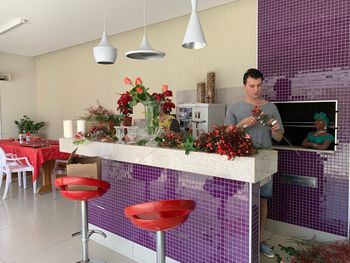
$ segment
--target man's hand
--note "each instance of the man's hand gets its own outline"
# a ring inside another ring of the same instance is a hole
[[[283,136],[283,134],[281,130],[280,131],[280,126],[277,120],[272,120],[271,118],[270,122],[271,128],[271,134],[273,139],[278,142],[282,140]]]
[[[252,116],[245,118],[240,121],[242,122],[239,122],[237,126],[245,128],[251,126],[255,125],[257,122],[257,120]]]
[[[271,130],[274,132],[280,129],[280,126],[277,120],[275,120],[271,119],[270,122]]]

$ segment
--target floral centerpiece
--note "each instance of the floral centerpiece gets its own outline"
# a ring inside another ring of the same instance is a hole
[[[88,131],[85,133],[80,133],[75,136],[75,140],[79,143],[86,142],[86,140],[99,141],[115,141],[115,133],[114,126],[120,125],[121,120],[124,115],[114,113],[113,111],[101,105],[97,101],[97,106],[91,106],[87,108],[88,116],[83,118],[88,121],[89,121],[90,125],[88,125]]]
[[[256,149],[253,145],[253,143],[249,135],[243,131],[245,130],[234,125],[222,125],[217,127],[216,127],[210,132],[202,133],[197,140],[194,140],[193,136],[189,134],[172,134],[174,133],[163,134],[157,139],[159,146],[173,148],[183,148],[186,152],[187,155],[192,150],[202,151],[210,153],[216,153],[227,156],[229,160],[233,159],[238,156],[238,157],[249,156],[256,153]]]
[[[124,80],[125,85],[131,86],[131,90],[121,94],[121,96],[118,100],[118,109],[122,114],[127,115],[132,113],[132,108],[139,103],[142,103],[145,107],[146,132],[154,139],[159,129],[159,122],[160,108],[166,113],[170,113],[173,107],[175,109],[175,104],[171,102],[169,98],[173,95],[171,90],[169,90],[168,85],[164,84],[162,87],[162,92],[158,93],[150,93],[148,88],[145,87],[141,78],[137,77],[133,83],[128,77],[125,77]]]

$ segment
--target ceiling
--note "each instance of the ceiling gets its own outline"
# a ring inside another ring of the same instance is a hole
[[[23,18],[28,19],[27,23],[3,34],[0,34],[0,52],[28,56],[35,56],[83,43],[100,38],[103,30],[103,4],[102,0],[0,0],[0,26],[16,18]],[[106,28],[108,35],[112,35],[141,27],[143,24],[143,15],[142,0],[105,0],[106,12]],[[191,0],[146,0],[146,24],[152,24],[185,15],[191,12]],[[233,0],[198,0],[198,10],[202,10],[221,5],[235,1]]]

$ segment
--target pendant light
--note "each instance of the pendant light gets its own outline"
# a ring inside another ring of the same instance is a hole
[[[103,11],[104,25],[104,29],[103,34],[101,40],[97,46],[93,48],[93,52],[96,63],[101,64],[107,65],[108,64],[114,64],[115,61],[117,56],[117,50],[112,46],[108,40],[106,33],[106,24],[105,19],[106,21],[105,8],[105,1],[103,0]]]
[[[183,48],[194,49],[198,49],[203,48],[207,45],[203,32],[197,12],[197,0],[191,0],[192,10],[192,11],[188,25],[182,45]]]
[[[129,51],[125,54],[128,58],[132,59],[147,60],[154,60],[163,58],[165,55],[165,53],[161,51],[154,50],[150,45],[147,38],[146,33],[146,23],[145,19],[146,15],[145,9],[145,0],[143,0],[144,18],[143,30],[144,32],[141,44],[139,48],[135,50]]]

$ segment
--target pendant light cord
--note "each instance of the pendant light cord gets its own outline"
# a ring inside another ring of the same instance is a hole
[[[146,33],[146,28],[145,30],[146,26],[146,20],[145,15],[146,17],[146,13],[145,8],[146,10],[145,4],[145,0],[143,0],[143,7],[144,11],[143,9],[144,13],[144,17],[143,15],[144,19],[144,22],[143,20],[144,23],[143,22],[144,25],[144,36]]]
[[[105,9],[106,11],[105,6],[105,0],[101,1],[103,2],[103,20],[104,32],[106,31],[105,27],[106,29],[106,20],[105,22],[106,18],[106,13]]]

